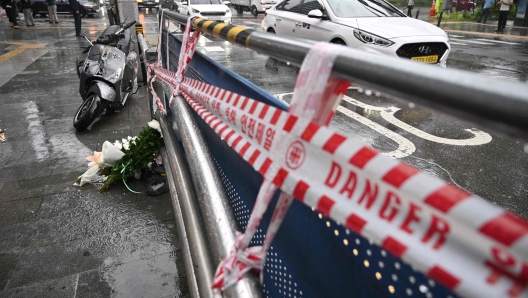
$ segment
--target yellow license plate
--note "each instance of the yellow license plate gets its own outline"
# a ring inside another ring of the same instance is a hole
[[[429,56],[413,57],[412,56],[411,60],[420,62],[425,63],[437,63],[438,61],[438,55],[433,55]]]

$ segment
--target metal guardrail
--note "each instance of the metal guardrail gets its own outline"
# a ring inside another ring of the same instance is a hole
[[[474,123],[486,128],[522,138],[528,139],[528,85],[520,83],[494,79],[459,70],[443,69],[436,66],[422,64],[380,55],[372,54],[346,47],[337,56],[332,74],[335,77],[359,84],[366,88],[370,88],[388,95],[414,102]],[[303,39],[285,38],[241,26],[228,25],[224,23],[197,18],[193,22],[193,26],[207,33],[254,50],[262,54],[300,66],[306,55],[314,43]],[[164,17],[182,24],[187,22],[188,16],[163,9]]]
[[[367,53],[344,47],[337,57],[332,75],[396,97],[412,101],[473,122],[488,128],[528,139],[528,85],[491,79],[462,71],[446,69]],[[210,286],[214,270],[212,263],[217,264],[220,258],[227,255],[234,241],[235,222],[216,170],[214,163],[185,101],[178,97],[171,108],[175,117],[173,124],[182,141],[181,146],[173,136],[173,129],[163,114],[157,113],[164,134],[168,152],[163,156],[169,160],[171,173],[168,179],[177,179],[170,186],[172,194],[178,197],[175,207],[178,223],[182,225],[180,232],[188,238],[184,250],[185,265],[189,275],[196,274],[189,281],[192,296],[209,297],[210,293],[206,287]],[[251,49],[274,58],[292,63],[300,66],[306,55],[314,43],[298,39],[289,39],[239,26],[228,25],[224,23],[195,19],[192,26],[205,32]],[[224,294],[229,297],[260,297],[263,293],[255,276],[247,276]],[[164,10],[164,17],[182,24],[186,24],[188,16]]]

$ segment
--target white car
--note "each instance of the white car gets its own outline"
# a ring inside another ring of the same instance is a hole
[[[189,0],[187,1],[177,2],[176,4],[179,13],[191,16],[191,17],[195,16],[203,18],[210,20],[219,21],[230,23],[232,22],[232,14],[230,9],[220,0]]]
[[[425,63],[438,64],[445,68],[447,58],[451,49],[447,33],[441,29],[426,22],[408,17],[398,9],[384,0],[286,0],[266,11],[263,23],[264,30],[285,37],[295,37],[341,44],[368,52],[414,60]]]

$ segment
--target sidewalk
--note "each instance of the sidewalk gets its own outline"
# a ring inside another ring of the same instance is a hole
[[[119,183],[103,194],[91,186],[80,188],[73,186],[73,181],[87,169],[86,156],[92,155],[94,150],[100,151],[103,142],[136,135],[150,119],[145,88],[141,88],[118,114],[103,117],[89,132],[76,133],[72,125],[73,116],[81,102],[78,92],[78,80],[74,66],[76,58],[82,56],[80,47],[87,42],[76,38],[73,22],[62,22],[58,25],[10,30],[7,22],[1,21],[0,29],[3,33],[0,39],[0,297],[173,297],[186,295],[186,281],[180,265],[173,213],[169,194],[153,197],[132,193]],[[105,19],[83,19],[83,32],[95,36],[105,28]],[[140,192],[144,186],[140,181],[132,181],[128,186]],[[155,15],[148,15],[145,20],[155,24]]]

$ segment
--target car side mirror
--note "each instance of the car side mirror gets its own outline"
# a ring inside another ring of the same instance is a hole
[[[316,10],[312,10],[308,13],[308,17],[311,18],[315,18],[325,20],[329,19],[327,18],[329,17],[325,15],[318,9],[314,9]]]

